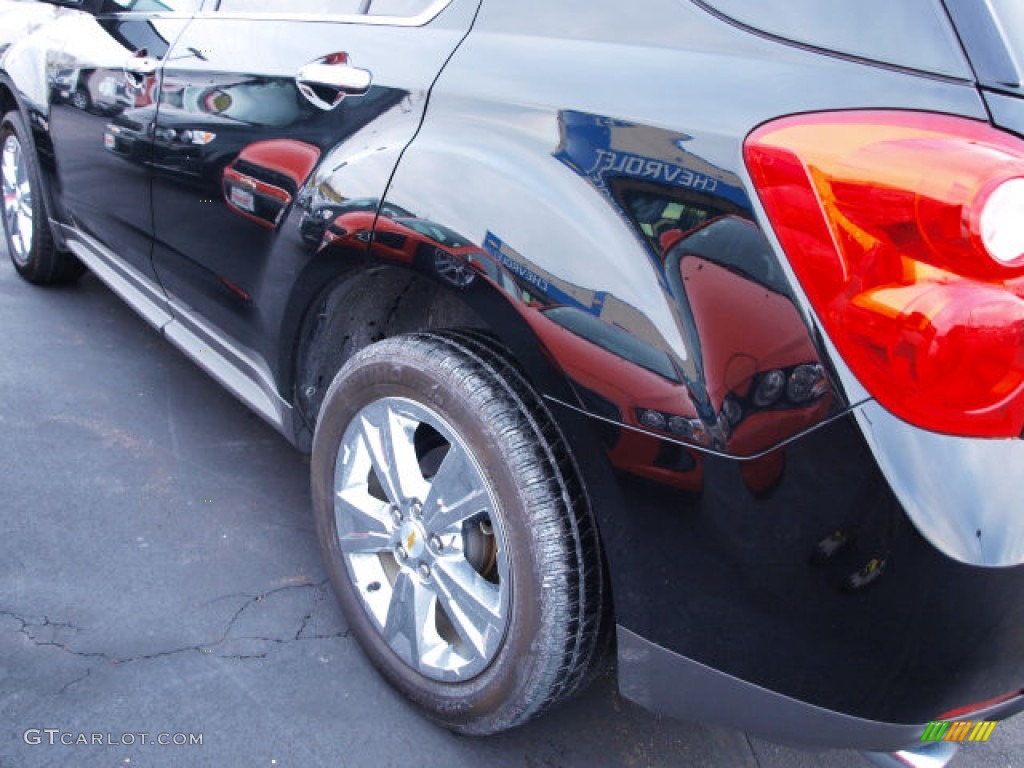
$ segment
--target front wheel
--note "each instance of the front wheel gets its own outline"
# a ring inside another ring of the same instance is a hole
[[[3,223],[9,255],[18,273],[29,282],[44,284],[74,281],[84,272],[84,266],[71,254],[60,251],[53,240],[43,198],[42,182],[37,168],[32,139],[20,113],[13,111],[6,114],[0,123],[0,186],[3,198]]]
[[[71,105],[80,110],[85,111],[89,109],[92,104],[91,99],[87,91],[81,89],[77,89],[71,94],[70,101]]]
[[[312,480],[317,528],[329,573],[350,627],[371,660],[392,684],[446,726],[465,733],[492,733],[515,726],[577,688],[597,654],[602,626],[602,568],[594,525],[561,436],[542,403],[513,368],[491,349],[469,336],[423,334],[384,340],[357,353],[340,371],[326,397],[313,441]]]

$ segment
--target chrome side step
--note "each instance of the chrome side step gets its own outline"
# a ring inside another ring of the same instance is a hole
[[[251,367],[242,364],[239,354],[223,340],[213,335],[197,332],[199,328],[196,318],[180,315],[162,328],[165,338],[269,424],[285,435],[286,415],[289,406],[274,393],[270,385],[252,375]]]
[[[255,354],[249,354],[223,337],[187,308],[169,303],[158,286],[132,266],[122,261],[89,235],[62,225],[68,248],[103,282],[170,342],[248,407],[289,440],[295,440],[290,431],[292,422],[292,406],[277,394],[270,371],[257,363]]]
[[[173,319],[166,305],[166,300],[143,275],[127,263],[104,257],[103,247],[89,236],[66,227],[62,227],[67,246],[93,273],[153,327],[160,331]]]
[[[958,745],[951,742],[935,742],[918,748],[891,753],[863,753],[868,760],[880,768],[943,768],[956,756],[958,749]]]

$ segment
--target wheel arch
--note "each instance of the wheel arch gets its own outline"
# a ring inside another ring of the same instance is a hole
[[[10,111],[21,108],[15,96],[13,87],[6,73],[0,73],[0,113],[5,114]]]
[[[0,71],[0,116],[13,111],[20,113],[28,126],[33,144],[32,149],[42,176],[43,200],[48,216],[48,225],[55,241],[60,248],[65,248],[65,240],[60,227],[53,224],[63,219],[63,209],[56,191],[59,182],[56,171],[56,162],[48,130],[48,118],[43,112],[27,103],[10,74],[5,71]]]
[[[403,334],[453,329],[473,330],[488,335],[506,349],[531,386],[540,393],[556,393],[560,398],[571,397],[569,385],[544,352],[522,318],[477,277],[468,294],[416,270],[372,260],[327,277],[321,276],[318,290],[299,290],[293,298],[292,325],[285,337],[296,339],[293,345],[283,345],[281,369],[289,373],[281,392],[294,400],[305,429],[312,435],[323,398],[335,375],[352,355],[372,343]]]

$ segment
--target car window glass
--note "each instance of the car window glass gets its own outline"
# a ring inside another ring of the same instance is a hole
[[[395,219],[400,223],[440,244],[452,247],[467,247],[471,244],[456,233],[446,227],[424,220],[412,218],[405,219]]]
[[[169,42],[160,33],[150,20],[134,19],[130,18],[126,20],[121,19],[104,25],[112,36],[132,51],[140,51],[145,50],[149,55],[162,58],[169,48]]]
[[[437,1],[435,0],[371,0],[369,11],[370,15],[381,16],[412,17],[424,12]]]
[[[583,310],[570,306],[558,306],[543,310],[546,317],[571,332],[610,352],[615,355],[661,376],[673,382],[680,383],[679,373],[669,357],[665,352],[634,336],[625,330],[608,323]]]
[[[362,9],[363,0],[289,0],[285,1],[281,0],[221,0],[218,11],[225,12],[309,14],[360,14]]]

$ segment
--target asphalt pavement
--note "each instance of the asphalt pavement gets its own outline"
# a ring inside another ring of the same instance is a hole
[[[484,739],[460,737],[429,723],[378,677],[350,636],[331,593],[315,539],[308,485],[308,460],[160,337],[91,274],[74,287],[43,289],[21,282],[0,245],[0,768],[152,766],[418,768],[471,766],[545,768],[612,766],[647,768],[684,766],[865,768],[867,761],[855,752],[805,753],[726,730],[657,717],[619,698],[611,665],[592,688],[540,718],[508,734]],[[1009,768],[1024,765],[1024,717],[998,726],[990,742],[963,748],[953,767]]]

